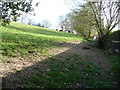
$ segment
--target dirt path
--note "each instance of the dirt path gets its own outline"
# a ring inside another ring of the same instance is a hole
[[[90,46],[89,45],[89,43],[83,42],[69,42],[68,43],[64,43],[64,44],[59,46],[62,48],[56,48],[49,51],[53,56],[54,54],[54,56],[59,54],[59,53],[63,52],[65,53],[61,54],[58,56],[56,57],[58,58],[62,56],[68,56],[73,54],[77,54],[81,56],[83,59],[84,57],[84,60],[98,64],[106,71],[108,71],[110,68],[112,63],[108,60],[108,58],[104,56],[104,55],[99,52],[102,51],[94,47]],[[83,47],[89,47],[91,48],[89,49],[83,49]]]
[[[0,62],[0,77],[5,78],[3,81],[3,86],[5,87],[9,87],[20,86],[17,84],[20,84],[20,80],[21,78],[29,75],[30,76],[34,74],[36,74],[34,73],[38,71],[34,71],[34,69],[30,67],[32,66],[36,66],[34,65],[38,66],[36,64],[41,62],[41,66],[42,64],[42,62],[48,58],[52,57],[57,58],[65,57],[69,56],[73,54],[77,54],[81,56],[84,60],[98,64],[100,65],[98,66],[102,66],[101,67],[105,72],[109,70],[111,66],[111,62],[103,55],[98,52],[100,50],[94,47],[90,47],[90,49],[83,49],[84,46],[88,46],[88,43],[84,42],[68,42],[63,44],[62,44],[57,47],[58,48],[54,48],[50,50],[49,51],[49,55],[41,56],[34,55],[22,57],[16,58],[4,57],[4,59],[2,59],[7,61],[5,62]],[[44,66],[40,67],[47,70],[47,67],[43,65]],[[19,74],[15,74],[20,71],[23,71],[23,73]],[[29,67],[31,68],[28,68]]]

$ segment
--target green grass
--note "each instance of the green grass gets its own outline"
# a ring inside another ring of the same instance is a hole
[[[120,81],[120,57],[116,55],[111,55],[109,58],[109,60],[113,62],[113,64],[109,72],[111,75],[112,73],[111,78],[113,78],[113,80],[119,83]]]
[[[64,61],[58,60],[60,59],[50,58],[45,65],[48,65],[49,62],[49,69],[50,70],[42,70],[38,68],[37,69],[39,72],[35,75],[33,77],[29,77],[24,81],[26,85],[26,88],[79,88],[77,87],[84,88],[113,88],[117,86],[115,84],[111,77],[110,79],[107,75],[103,76],[103,72],[99,65],[96,64],[91,62],[84,61],[79,55],[75,54],[74,54],[70,56],[69,55],[70,59],[68,61],[67,58],[69,57],[64,57]]]
[[[112,65],[109,71],[108,70],[108,74],[107,78],[112,80],[117,87],[120,87],[119,85],[120,79],[120,57],[119,56],[114,54],[110,54],[109,52],[106,52],[102,50],[98,50],[97,52],[102,55],[103,55],[108,58],[109,61],[112,62]],[[109,81],[108,80],[108,82],[109,82]]]
[[[62,32],[59,32],[55,31],[40,27],[38,27],[30,25],[22,24],[23,23],[10,22],[12,23],[8,26],[2,27],[0,27],[0,29],[2,32],[2,50],[1,52],[3,55],[16,57],[17,56],[29,55],[31,53],[29,52],[34,53],[44,53],[47,49],[56,45],[60,43],[57,42],[61,41],[65,41],[63,42],[70,41],[77,41],[82,40],[82,38],[75,35]]]

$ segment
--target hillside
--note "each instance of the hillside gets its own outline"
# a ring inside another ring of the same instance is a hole
[[[29,25],[24,24],[20,23],[12,22],[9,26],[1,27],[0,30],[2,30],[2,54],[4,55],[16,57],[17,56],[27,55],[32,53],[36,53],[38,54],[39,52],[42,53],[46,51],[48,47],[49,48],[55,46],[58,44],[60,44],[61,41],[67,42],[65,41],[77,41],[81,40],[81,38],[72,34],[65,33],[47,29],[45,28]]]

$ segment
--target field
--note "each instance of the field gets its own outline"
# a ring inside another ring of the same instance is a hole
[[[89,44],[92,40],[88,42],[84,40],[83,39],[82,37],[72,34],[51,30],[44,28],[13,22],[9,25],[4,27],[0,27],[0,29],[2,32],[2,41],[1,45],[2,47],[1,51],[0,64],[1,68],[0,69],[0,76],[3,80],[2,84],[3,88],[10,88],[14,89],[25,88],[114,88],[119,87],[120,77],[119,79],[120,73],[120,59],[118,56],[114,55],[110,55],[102,50],[98,49],[94,47],[90,46],[90,49],[84,49],[82,48],[89,45]]]

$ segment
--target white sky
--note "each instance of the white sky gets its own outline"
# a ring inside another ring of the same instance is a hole
[[[43,20],[49,20],[52,25],[51,29],[52,28],[53,29],[57,28],[58,23],[57,23],[59,15],[60,16],[65,15],[70,12],[70,10],[66,4],[65,4],[64,0],[33,0],[33,2],[36,2],[34,3],[39,2],[40,2],[39,6],[36,8],[35,9],[36,16],[31,16],[30,19],[31,17],[34,21],[35,22],[39,23],[40,22]]]

